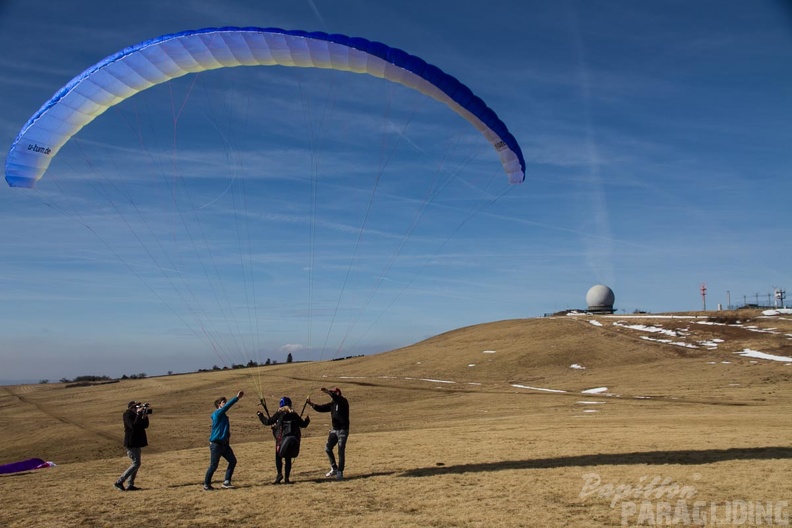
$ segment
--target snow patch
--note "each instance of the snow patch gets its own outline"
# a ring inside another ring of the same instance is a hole
[[[613,325],[636,330],[653,333],[658,333],[674,337],[680,336],[680,333],[674,330],[669,330],[654,326],[638,325],[629,325],[619,322],[614,322]]]
[[[788,362],[792,361],[792,357],[785,356],[781,356],[769,354],[745,348],[742,352],[736,352],[741,356],[746,357],[750,357],[758,359],[762,359],[774,361],[779,361]]]
[[[542,388],[527,386],[517,384],[513,384],[510,386],[517,388],[533,390],[540,391],[558,393],[565,393],[568,391],[554,389]]]
[[[788,315],[792,314],[792,308],[779,308],[781,309],[776,309],[766,310],[761,313],[768,316],[783,314]]]
[[[599,388],[594,388],[588,389],[581,391],[581,393],[586,394],[594,394],[603,393],[607,391],[609,389],[606,387],[597,387]]]
[[[689,348],[695,348],[693,349],[699,348],[695,345],[678,341],[673,341],[669,339],[662,339],[654,338],[646,336],[639,336],[640,339],[667,344]]]

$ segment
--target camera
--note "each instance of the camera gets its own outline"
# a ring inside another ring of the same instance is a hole
[[[149,415],[153,413],[153,409],[151,407],[149,403],[142,403],[144,404],[139,404],[136,406],[136,410],[145,414]]]

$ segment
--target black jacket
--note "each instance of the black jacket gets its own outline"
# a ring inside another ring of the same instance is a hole
[[[293,438],[298,446],[301,438],[301,433],[300,428],[304,428],[308,426],[310,422],[310,416],[303,420],[292,408],[281,408],[269,418],[259,412],[258,416],[263,425],[272,426],[272,430],[276,443],[276,449],[280,452],[281,447],[287,438]],[[297,452],[288,456],[296,456],[299,451],[299,447],[297,447]]]
[[[331,402],[324,404],[316,404],[312,402],[310,405],[316,412],[331,412],[332,429],[336,430],[348,430],[350,425],[349,414],[349,404],[347,398],[330,391]]]
[[[149,425],[149,419],[147,414],[143,413],[138,413],[133,409],[129,409],[123,413],[124,432],[125,430],[124,441],[124,447],[129,448],[141,448],[147,446],[147,435],[145,430]]]
[[[304,428],[308,426],[310,422],[310,418],[309,417],[304,420],[292,409],[281,408],[269,418],[266,417],[262,414],[257,415],[262,423],[262,424],[270,426],[277,425],[284,422],[290,422],[298,426],[290,429],[297,431],[297,427]]]

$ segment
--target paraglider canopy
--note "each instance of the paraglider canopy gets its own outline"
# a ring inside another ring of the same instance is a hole
[[[147,88],[191,73],[227,67],[275,65],[339,70],[372,75],[415,89],[445,104],[472,124],[495,148],[511,183],[523,182],[525,175],[525,164],[520,147],[501,119],[466,86],[455,78],[416,56],[378,42],[342,35],[268,28],[244,28],[226,27],[202,29],[161,36],[121,50],[87,69],[62,88],[34,114],[21,130],[10,149],[5,166],[6,180],[10,186],[32,187],[43,175],[62,146],[83,127],[112,106]]]

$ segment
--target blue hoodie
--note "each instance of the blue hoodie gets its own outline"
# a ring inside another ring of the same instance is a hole
[[[227,442],[230,438],[230,426],[228,417],[226,416],[226,412],[240,399],[236,396],[231,399],[222,407],[215,410],[212,415],[212,426],[209,441],[212,442],[216,442],[220,441]]]

